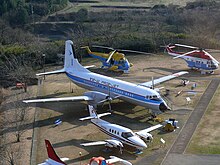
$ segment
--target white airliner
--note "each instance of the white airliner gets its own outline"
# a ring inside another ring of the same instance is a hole
[[[156,90],[152,89],[156,85],[161,83],[188,73],[188,72],[183,71],[167,76],[162,77],[151,81],[139,84],[136,84],[120,80],[91,72],[80,64],[74,56],[73,47],[73,41],[67,40],[65,44],[65,55],[64,68],[60,70],[42,73],[37,74],[37,76],[55,74],[62,73],[66,73],[67,77],[71,80],[76,84],[81,87],[92,90],[84,93],[84,96],[69,97],[59,98],[39,99],[31,100],[25,100],[22,102],[29,103],[45,102],[68,101],[88,101],[88,104],[96,107],[97,105],[109,100],[116,99],[116,98],[138,105],[148,108],[152,110],[156,113],[164,112],[164,111],[169,109],[166,103],[161,97],[159,93]]]
[[[111,137],[112,139],[107,140],[80,144],[83,146],[106,145],[104,146],[119,148],[122,153],[123,144],[124,144],[137,148],[139,152],[140,151],[148,147],[144,140],[149,141],[153,139],[152,135],[148,132],[150,132],[159,128],[163,126],[160,124],[153,126],[143,130],[137,132],[133,132],[131,129],[115,124],[110,123],[101,119],[100,118],[100,117],[111,114],[111,113],[96,114],[96,112],[93,106],[89,105],[88,106],[88,107],[90,115],[89,117],[82,118],[79,120],[84,120],[91,119],[91,122],[96,126],[103,132]]]
[[[47,149],[48,159],[44,162],[37,165],[68,165],[64,162],[70,159],[68,158],[59,158],[59,157],[54,150],[50,142],[48,141],[50,140],[45,140],[45,144]],[[107,165],[113,165],[112,163],[120,162],[126,165],[133,165],[128,161],[124,160],[115,156],[110,156],[110,159],[105,160],[104,158],[100,157],[94,157],[91,159],[89,164],[87,165],[100,165],[97,163],[101,163],[100,164],[103,163],[102,165],[104,165],[105,162],[106,164]]]

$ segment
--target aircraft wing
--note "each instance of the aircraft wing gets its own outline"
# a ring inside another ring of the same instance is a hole
[[[97,141],[95,142],[83,143],[79,145],[86,146],[90,146],[103,145],[107,144],[107,142],[105,141]]]
[[[89,101],[93,100],[91,97],[87,96],[72,96],[74,97],[70,97],[56,98],[41,99],[27,100],[23,100],[24,103],[36,103],[51,102],[58,102],[73,101]]]
[[[157,129],[163,126],[164,125],[158,124],[156,125],[143,130],[136,132],[134,133],[139,134],[142,135],[140,134],[145,134]]]
[[[139,84],[139,85],[144,86],[150,88],[154,85],[154,86],[170,80],[178,77],[188,73],[189,72],[183,71],[176,73],[171,75],[165,76],[154,80],[153,82],[151,81]]]
[[[111,159],[107,159],[106,162],[110,164],[117,163],[115,162],[120,162],[126,165],[132,165],[132,163],[130,163],[130,162],[123,159],[119,158],[115,156],[110,156]]]

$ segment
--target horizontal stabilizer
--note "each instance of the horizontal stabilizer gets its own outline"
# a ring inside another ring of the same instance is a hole
[[[103,116],[109,115],[112,114],[108,112],[108,113],[99,114],[96,116],[91,116],[78,119],[81,121],[92,119],[96,119],[99,118]]]
[[[65,73],[66,72],[64,68],[59,70],[47,72],[41,73],[36,74],[36,76],[48,75],[55,74]]]
[[[108,112],[109,113],[98,114],[98,116],[97,114],[98,118],[108,115],[110,115],[112,114]]]
[[[92,68],[97,67],[95,65],[92,65],[88,66],[82,66],[87,69],[89,68]]]
[[[82,121],[92,119],[98,118],[96,117],[89,116],[89,117],[80,118],[79,120]]]

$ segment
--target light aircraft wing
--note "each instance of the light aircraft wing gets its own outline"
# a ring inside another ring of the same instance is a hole
[[[123,159],[119,158],[115,156],[110,156],[111,159],[107,159],[106,162],[110,164],[117,163],[115,162],[120,162],[126,165],[132,165],[132,163],[130,163],[130,162]]]
[[[83,143],[79,145],[86,146],[90,146],[103,145],[107,144],[107,142],[105,141],[97,141],[95,142]]]
[[[189,72],[183,71],[170,75],[166,76],[156,79],[155,79],[152,81],[147,82],[139,84],[139,85],[151,88],[151,87],[165,82],[178,77],[188,73]]]
[[[86,96],[72,96],[74,97],[70,97],[56,98],[41,99],[27,100],[23,100],[24,103],[36,103],[51,102],[58,102],[73,101],[89,101],[94,100],[90,97]]]
[[[158,124],[156,125],[143,130],[136,132],[134,133],[139,134],[142,135],[140,134],[145,134],[157,129],[163,126],[164,125]]]

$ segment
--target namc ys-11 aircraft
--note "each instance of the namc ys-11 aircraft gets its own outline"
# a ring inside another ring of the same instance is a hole
[[[213,57],[212,57],[210,53],[209,53],[204,49],[192,46],[185,45],[181,44],[175,44],[173,45],[167,45],[165,48],[168,54],[175,57],[173,59],[181,58],[185,60],[187,63],[189,68],[193,69],[193,68],[201,70],[201,74],[202,72],[203,71],[208,71],[212,74],[214,70],[218,69],[219,65],[219,62]],[[178,52],[174,50],[176,47],[182,47],[190,49],[194,49],[193,50],[185,53],[181,52]]]
[[[39,99],[29,100],[23,100],[23,102],[28,103],[50,102],[65,101],[88,101],[88,104],[93,106],[96,108],[98,104],[102,104],[107,101],[110,101],[114,99],[119,99],[138,105],[145,107],[151,110],[156,114],[163,112],[170,109],[167,104],[162,98],[156,89],[150,89],[153,87],[161,83],[175,78],[188,73],[188,72],[183,71],[167,76],[162,77],[151,81],[139,84],[136,84],[124,81],[106,76],[91,72],[87,69],[81,65],[75,57],[73,46],[73,42],[69,39],[65,44],[65,51],[64,68],[60,70],[36,74],[37,76],[48,75],[52,74],[65,73],[69,79],[79,86],[91,91],[85,92],[83,96],[78,96],[58,98]]]
[[[91,122],[96,126],[103,132],[112,138],[112,139],[101,141],[86,143],[80,144],[83,146],[87,146],[104,145],[107,147],[113,148],[111,147],[119,148],[121,153],[124,146],[122,145],[125,144],[136,148],[138,152],[142,151],[143,149],[147,148],[147,143],[146,145],[145,141],[149,141],[149,142],[153,140],[153,136],[148,132],[150,132],[159,128],[163,126],[164,125],[159,124],[137,132],[133,132],[131,129],[115,124],[110,123],[104,120],[100,119],[100,117],[105,116],[110,114],[112,113],[109,113],[97,114],[93,106],[89,105],[88,104],[88,108],[90,115],[89,117],[85,117],[80,119],[81,121],[91,119]]]
[[[70,159],[68,158],[59,158],[59,157],[56,153],[49,140],[45,140],[46,150],[47,148],[48,159],[44,162],[37,165],[68,165],[64,162]],[[110,156],[110,159],[106,159],[102,157],[93,157],[88,165],[113,165],[113,163],[121,162],[122,163],[125,165],[133,165],[128,161],[124,160],[115,156]]]

